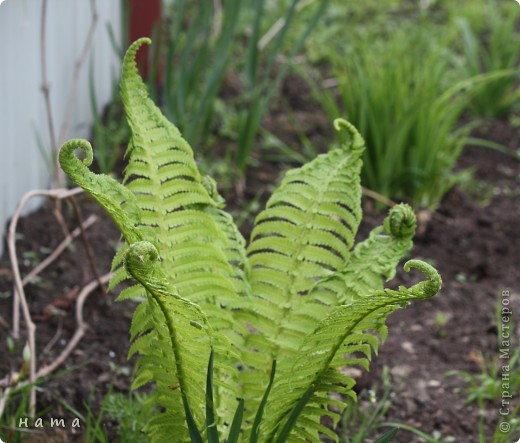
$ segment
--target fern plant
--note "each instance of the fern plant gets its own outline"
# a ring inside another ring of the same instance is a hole
[[[346,365],[368,366],[372,352],[387,335],[385,321],[389,314],[413,300],[434,296],[440,289],[441,278],[429,264],[415,260],[407,262],[404,269],[417,268],[428,278],[409,288],[383,289],[384,280],[393,277],[397,263],[411,247],[415,226],[414,212],[405,204],[393,208],[381,227],[374,229],[366,240],[354,246],[354,238],[361,219],[360,170],[364,141],[354,127],[344,120],[335,120],[336,130],[344,132],[346,144],[287,174],[258,217],[248,246],[224,208],[213,179],[199,175],[189,144],[151,101],[135,66],[135,55],[140,45],[150,40],[141,38],[129,48],[123,62],[121,93],[132,136],[125,156],[128,160],[123,185],[108,176],[94,174],[88,169],[93,157],[91,145],[86,140],[70,140],[61,147],[60,164],[67,174],[103,206],[118,226],[126,243],[114,258],[111,288],[131,277],[138,283],[122,291],[117,300],[139,300],[132,322],[130,355],[140,354],[133,388],[154,383],[153,400],[161,409],[144,428],[153,442],[198,440],[191,431],[197,429],[203,438],[229,436],[237,409],[242,416],[240,441],[280,442],[285,441],[319,441],[321,433],[337,441],[336,435],[319,420],[328,415],[335,425],[346,402],[328,394],[335,392],[355,398],[354,381],[338,369]],[[87,156],[80,161],[73,151],[80,148]],[[210,354],[212,371],[205,373]]]

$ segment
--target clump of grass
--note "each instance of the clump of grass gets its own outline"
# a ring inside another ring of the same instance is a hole
[[[451,187],[465,176],[465,172],[453,173],[454,166],[465,144],[471,128],[470,124],[460,124],[461,116],[471,100],[473,88],[487,80],[484,76],[461,81],[456,77],[452,68],[452,54],[441,45],[437,34],[430,29],[422,30],[417,27],[407,28],[388,35],[388,39],[373,42],[363,41],[347,54],[333,59],[333,72],[337,81],[336,90],[328,91],[321,88],[314,88],[329,117],[344,116],[356,125],[366,140],[368,148],[365,152],[362,179],[365,186],[385,196],[398,200],[408,200],[417,207],[434,209],[442,197]]]
[[[487,7],[486,22],[483,34],[484,39],[466,18],[459,18],[458,25],[460,29],[462,44],[462,55],[461,66],[465,76],[469,78],[486,72],[497,74],[496,78],[480,86],[472,98],[471,103],[471,109],[476,116],[489,117],[500,117],[505,115],[518,105],[520,94],[517,84],[520,77],[520,70],[517,65],[520,58],[520,34],[517,30],[517,26],[520,16],[518,7],[511,2],[508,9],[505,5],[500,5],[495,1],[487,1]]]
[[[121,147],[127,144],[130,137],[130,129],[124,117],[124,113],[122,103],[117,93],[117,87],[113,87],[112,98],[103,115],[98,111],[99,106],[95,90],[92,67],[91,67],[89,82],[89,92],[93,124],[92,127],[92,141],[97,148],[95,156],[97,165],[101,173],[109,174],[114,172],[114,168],[122,156]]]
[[[240,176],[244,176],[255,141],[261,130],[262,121],[281,82],[286,75],[294,58],[318,23],[330,0],[316,0],[309,3],[316,3],[308,20],[302,23],[300,11],[310,2],[303,0],[291,0],[282,4],[278,9],[279,14],[273,14],[273,7],[266,0],[255,0],[251,2],[232,0],[224,2],[217,7],[211,0],[204,0],[195,6],[184,0],[178,0],[172,4],[168,29],[163,109],[165,113],[179,128],[188,141],[213,162],[215,158],[212,135],[219,132],[219,114],[220,100],[228,74],[237,80],[238,93],[226,101],[225,113],[230,114],[221,119],[233,123],[231,144],[235,149],[227,153],[227,157],[236,168]]]

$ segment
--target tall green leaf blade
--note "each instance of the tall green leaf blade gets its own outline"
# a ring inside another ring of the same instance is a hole
[[[391,442],[393,438],[397,433],[400,430],[397,428],[390,431],[389,431],[377,439],[374,443],[387,443]]]
[[[269,397],[274,381],[276,373],[276,360],[273,360],[270,373],[269,382],[266,389],[263,394],[262,399],[256,413],[251,431],[249,443],[257,443],[260,435],[260,427],[262,423],[262,419],[264,415],[266,405],[268,401]]]
[[[240,399],[231,425],[228,438],[226,443],[238,443],[240,436],[243,419],[244,407],[244,399]]]
[[[217,427],[217,423],[215,415],[215,409],[213,393],[214,389],[213,383],[214,361],[214,353],[213,349],[211,349],[209,361],[207,370],[206,387],[206,426],[208,439],[208,443],[219,443],[219,439]]]

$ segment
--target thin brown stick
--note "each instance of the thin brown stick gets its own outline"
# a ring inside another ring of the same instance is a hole
[[[55,199],[55,205],[53,210],[53,214],[57,222],[61,229],[62,233],[64,237],[68,237],[70,234],[69,230],[65,222],[62,211],[62,203],[61,199],[57,199],[56,201]]]
[[[90,243],[87,238],[85,230],[82,228],[83,224],[83,218],[80,207],[79,207],[74,198],[67,199],[72,205],[81,230],[81,234],[82,242],[84,246],[87,256],[89,263],[95,278],[99,285],[103,294],[103,297],[107,295],[106,291],[100,280],[100,275],[97,268],[95,261],[93,252]]]
[[[41,378],[46,377],[56,370],[60,366],[61,366],[75,348],[85,333],[89,326],[83,319],[83,308],[87,298],[100,284],[96,281],[92,281],[83,288],[78,296],[76,303],[76,308],[75,313],[77,326],[73,336],[67,345],[55,360],[50,364],[40,369],[35,375],[35,380]],[[11,373],[9,375],[0,380],[0,387],[5,389],[4,393],[0,397],[0,419],[11,387]],[[106,284],[112,276],[112,273],[107,273],[100,277],[101,284]],[[34,382],[28,381],[20,382],[15,385],[20,388]]]
[[[54,250],[52,253],[41,262],[23,278],[22,283],[24,286],[51,264],[58,258],[72,241],[81,234],[82,230],[86,230],[95,223],[99,219],[94,215],[90,215],[85,222],[76,228],[66,237],[62,241]]]
[[[29,413],[32,418],[34,416],[36,401],[36,392],[34,386],[36,379],[36,348],[35,335],[36,327],[32,320],[25,295],[16,252],[16,227],[22,211],[25,206],[30,199],[36,196],[46,196],[60,199],[67,198],[84,191],[80,188],[75,188],[71,190],[58,189],[56,190],[34,190],[25,194],[19,202],[10,223],[7,238],[7,242],[11,264],[14,282],[13,317],[13,336],[15,339],[19,337],[19,312],[21,307],[27,331],[27,337],[30,353],[30,365],[29,382],[33,384],[30,392],[29,401]]]
[[[60,201],[64,198],[70,198],[83,190],[76,188],[70,191],[59,189],[52,191],[33,190],[25,194],[20,201],[10,223],[7,241],[13,273],[14,285],[13,314],[13,338],[19,338],[20,319],[19,315],[21,307],[27,330],[27,336],[31,358],[30,367],[29,381],[33,386],[30,391],[29,404],[29,414],[34,417],[36,399],[36,392],[34,388],[34,383],[36,379],[36,353],[35,332],[36,328],[31,318],[23,287],[16,252],[15,238],[16,228],[22,209],[31,198],[38,195],[51,197],[56,199],[55,216],[63,231],[66,238],[70,235],[63,220]],[[65,110],[65,117],[62,123],[59,140],[56,136],[50,94],[50,89],[47,72],[46,30],[47,14],[47,0],[42,1],[40,32],[40,49],[42,84],[41,88],[43,93],[51,144],[51,150],[54,161],[53,182],[54,187],[61,188],[64,182],[63,172],[58,166],[58,143],[62,143],[66,139],[72,113],[72,107],[75,100],[81,69],[87,57],[91,47],[98,19],[98,15],[95,0],[90,0],[91,10],[91,22],[82,51],[75,65],[74,75]]]
[[[62,187],[64,183],[64,175],[58,164],[58,146],[64,142],[67,136],[73,112],[73,106],[76,99],[78,87],[81,71],[91,49],[99,16],[96,4],[96,0],[90,0],[91,16],[90,25],[82,49],[78,58],[75,63],[72,81],[65,108],[64,117],[60,129],[59,138],[56,137],[50,94],[50,87],[48,79],[47,67],[46,33],[47,11],[47,0],[43,0],[41,13],[40,48],[42,83],[41,87],[44,97],[47,121],[51,143],[51,149],[53,160],[54,170],[53,175],[54,183],[54,187]],[[58,217],[58,222],[63,227],[60,219]],[[64,235],[69,234],[64,229]]]
[[[20,296],[25,296],[24,292],[20,293],[17,289],[18,285],[23,288],[23,284],[20,275],[18,262],[16,254],[15,239],[15,235],[18,221],[24,208],[30,199],[37,196],[51,197],[57,199],[63,199],[83,192],[82,188],[76,188],[69,190],[62,189],[48,190],[34,190],[27,193],[21,198],[11,219],[7,236],[7,241],[13,275],[15,288],[13,306],[13,330],[12,334],[15,339],[19,339],[19,323],[20,301]]]
[[[361,187],[362,191],[362,194],[373,199],[374,200],[378,201],[391,208],[395,206],[397,203],[390,199],[376,192],[371,190],[364,187]]]
[[[45,377],[49,375],[62,364],[78,344],[88,328],[88,324],[83,319],[83,307],[88,295],[98,287],[107,283],[112,276],[112,273],[108,273],[101,276],[99,281],[92,281],[84,287],[78,296],[76,304],[76,317],[77,327],[73,336],[64,349],[60,354],[51,364],[40,369],[36,375],[36,378]]]
[[[221,32],[222,26],[222,19],[223,21],[222,12],[222,5],[221,0],[213,0],[214,14],[213,13],[212,28],[212,37],[215,41],[217,39]]]
[[[42,351],[43,356],[44,355],[48,353],[59,339],[62,334],[63,330],[63,317],[59,316],[58,319],[58,326],[56,331],[54,335],[44,348]]]
[[[285,18],[279,18],[269,29],[262,37],[257,44],[258,50],[262,51],[284,26],[286,22]],[[315,0],[302,0],[295,8],[296,12],[299,12],[307,6],[313,3]]]

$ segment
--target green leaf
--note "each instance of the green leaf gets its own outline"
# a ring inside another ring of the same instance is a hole
[[[213,374],[214,352],[212,348],[211,350],[207,372],[206,395],[206,425],[207,431],[208,443],[218,443],[219,439],[215,415],[215,410],[213,396]]]
[[[192,443],[203,443],[202,437],[198,429],[192,414],[187,397],[183,392],[182,397],[186,416],[186,420],[188,427],[190,436]]]
[[[230,428],[229,435],[226,443],[238,443],[241,432],[241,428],[243,420],[244,406],[244,399],[240,399],[233,420],[232,424]]]
[[[273,360],[270,375],[269,383],[265,391],[259,406],[257,410],[251,432],[250,443],[257,443],[260,431],[260,426],[269,395],[271,391],[274,381],[276,369],[276,360]]]
[[[287,439],[298,418],[301,413],[314,392],[314,387],[315,386],[311,385],[302,397],[297,403],[290,415],[283,428],[276,439],[276,443],[284,443]]]
[[[304,434],[314,435],[315,442],[319,440],[320,424],[316,420],[315,407],[327,408],[327,393],[336,392],[355,397],[353,390],[354,381],[336,369],[345,365],[344,355],[362,352],[367,360],[370,356],[370,347],[374,347],[371,334],[365,334],[367,330],[379,332],[384,338],[386,331],[384,323],[389,314],[400,308],[407,306],[412,300],[431,297],[440,290],[441,280],[435,269],[426,263],[411,259],[403,268],[408,272],[412,267],[420,269],[428,279],[408,288],[400,286],[398,290],[375,291],[358,297],[349,304],[337,306],[330,313],[305,340],[291,362],[283,361],[280,366],[270,399],[266,406],[268,413],[262,425],[262,431],[272,439],[278,426],[290,417],[300,398],[306,393],[310,386],[314,386],[314,395],[301,415],[302,419],[308,417],[307,423],[315,423],[304,428],[298,422],[293,432],[303,438]]]
[[[373,442],[376,443],[386,443],[390,442],[397,433],[400,430],[396,428],[386,433]]]

